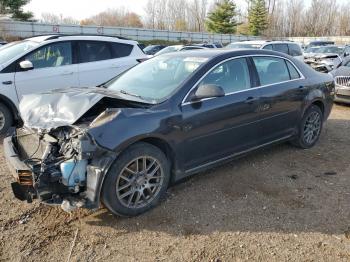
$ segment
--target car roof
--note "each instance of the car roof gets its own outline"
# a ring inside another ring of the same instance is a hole
[[[232,44],[242,43],[245,44],[259,45],[270,44],[276,44],[280,43],[287,44],[298,44],[298,43],[290,41],[278,41],[262,40],[256,40],[252,41],[247,41],[233,42]]]
[[[232,57],[244,56],[257,55],[270,55],[282,57],[290,59],[290,56],[286,55],[282,53],[268,50],[254,49],[239,49],[235,50],[227,49],[212,49],[208,48],[208,49],[195,50],[191,50],[184,52],[175,52],[164,54],[161,56],[176,57],[200,57],[212,59],[220,57],[227,57],[225,56]]]
[[[114,36],[98,35],[90,35],[78,34],[72,35],[54,34],[51,34],[47,35],[36,36],[26,39],[36,42],[40,43],[45,42],[51,40],[61,39],[64,40],[92,40],[99,41],[103,40],[108,41],[125,43],[132,44],[136,44],[139,42],[132,40],[131,40],[121,37]]]

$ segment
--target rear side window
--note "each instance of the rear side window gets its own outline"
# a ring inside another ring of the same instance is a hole
[[[289,46],[289,54],[292,56],[302,56],[302,52],[301,47],[297,44],[291,44],[287,45]]]
[[[257,70],[260,81],[260,85],[268,85],[282,82],[290,80],[289,70],[288,69],[284,59],[272,57],[253,57],[253,60]]]
[[[78,43],[79,49],[79,62],[82,63],[92,62],[106,60],[111,59],[113,58],[111,49],[108,42],[98,41],[81,41]]]
[[[274,44],[273,47],[274,51],[280,52],[282,53],[289,54],[288,45],[286,44]]]
[[[300,77],[300,75],[296,68],[288,61],[286,61],[290,75],[290,77],[292,80],[297,79],[301,78]]]
[[[110,42],[112,49],[112,54],[113,58],[117,58],[126,57],[130,55],[133,49],[133,45],[126,44],[120,43]]]

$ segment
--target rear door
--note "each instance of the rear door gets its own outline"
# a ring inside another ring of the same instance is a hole
[[[41,47],[22,58],[21,61],[26,60],[32,62],[34,69],[27,71],[22,71],[19,68],[15,74],[15,84],[18,94],[20,100],[24,94],[38,93],[55,89],[76,86],[78,86],[78,68],[77,64],[74,64],[72,43],[68,41],[51,43]]]
[[[240,58],[225,62],[217,66],[205,76],[195,88],[190,92],[189,97],[194,93],[199,86],[209,84],[217,85],[223,88],[226,96],[193,102],[188,99],[182,105],[183,121],[182,126],[182,130],[184,145],[184,161],[186,169],[190,170],[202,165],[227,157],[235,153],[243,151],[259,144],[260,129],[258,112],[260,91],[258,88],[251,88],[255,86],[254,80],[251,82],[249,62],[246,58]]]
[[[295,132],[301,111],[303,98],[306,91],[304,88],[307,82],[291,61],[285,59],[280,57],[268,56],[252,57],[260,81],[261,99],[261,104],[259,110],[261,121],[262,132],[261,134],[265,143],[289,136]]]
[[[115,42],[97,41],[78,41],[79,83],[81,87],[90,86],[97,86],[109,80],[123,72],[138,63],[136,59],[130,56],[134,47],[133,45],[119,43]]]

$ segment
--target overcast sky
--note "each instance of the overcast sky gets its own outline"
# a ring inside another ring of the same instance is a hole
[[[89,17],[98,13],[106,10],[109,8],[114,9],[112,8],[124,7],[131,11],[135,12],[143,17],[145,15],[144,8],[148,0],[32,0],[24,9],[34,12],[35,18],[39,19],[42,13],[53,13],[57,15],[63,15],[63,17],[72,17],[79,20]],[[236,0],[237,5],[244,5],[245,0]],[[345,2],[350,0],[338,0],[338,2]],[[304,1],[310,3],[312,0],[306,0]]]
[[[57,15],[61,15],[61,14],[65,17],[72,17],[79,20],[89,17],[98,13],[104,11],[109,8],[114,9],[112,8],[124,7],[131,11],[135,12],[143,17],[145,15],[144,8],[148,0],[32,0],[25,8],[25,10],[28,10],[34,13],[35,18],[40,18],[42,13],[53,13]],[[244,3],[244,0],[238,0],[237,3]]]

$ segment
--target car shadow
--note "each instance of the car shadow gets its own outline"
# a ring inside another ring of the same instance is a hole
[[[331,234],[343,233],[349,226],[348,222],[350,218],[350,206],[348,202],[350,183],[349,171],[350,139],[347,130],[350,130],[350,121],[341,119],[330,119],[325,126],[320,141],[313,149],[303,150],[295,148],[288,144],[282,144],[254,152],[247,156],[233,161],[218,168],[204,172],[170,188],[165,199],[160,205],[145,214],[132,218],[123,218],[112,215],[106,209],[102,209],[83,219],[86,224],[118,231],[131,232],[145,230],[185,236],[194,235],[205,235],[216,231],[235,232],[282,232],[287,233],[310,232],[317,232]]]

